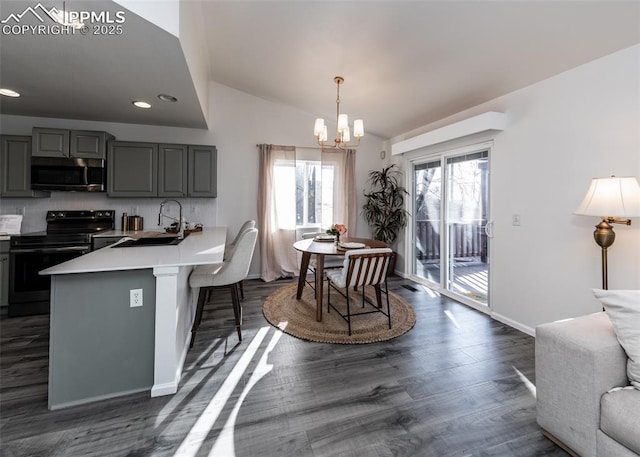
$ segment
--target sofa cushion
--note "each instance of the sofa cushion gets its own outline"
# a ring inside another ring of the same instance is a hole
[[[611,320],[619,342],[625,351],[629,359],[627,363],[627,375],[632,385],[640,390],[640,290],[602,290],[596,289],[594,292],[595,296],[600,300]]]
[[[632,388],[625,388],[623,389],[615,389],[603,395],[601,402],[601,420],[600,427],[603,432],[616,441],[638,454],[640,454],[640,413],[640,391]]]

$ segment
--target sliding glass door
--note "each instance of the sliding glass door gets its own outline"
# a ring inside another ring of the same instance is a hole
[[[417,279],[436,285],[438,289],[463,301],[476,305],[487,306],[489,297],[489,192],[489,148],[477,150],[452,152],[413,161],[413,212],[414,216],[413,235],[413,273]]]
[[[440,285],[442,280],[441,269],[441,239],[442,177],[441,161],[439,159],[422,163],[416,163],[413,168],[414,190],[414,207],[412,212],[414,224],[413,228],[414,234],[414,273],[419,277]]]

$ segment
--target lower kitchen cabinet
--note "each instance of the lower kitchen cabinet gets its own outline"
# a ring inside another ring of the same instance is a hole
[[[10,243],[9,240],[0,240],[0,307],[8,307],[9,275],[9,247]]]

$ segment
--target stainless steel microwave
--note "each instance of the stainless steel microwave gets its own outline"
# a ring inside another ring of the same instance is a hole
[[[65,158],[43,157],[31,157],[31,188],[36,190],[102,192],[106,191],[106,171],[105,160],[89,158]]]

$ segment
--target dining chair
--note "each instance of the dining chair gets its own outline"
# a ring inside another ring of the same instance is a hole
[[[201,323],[205,304],[208,302],[208,292],[219,287],[229,287],[231,291],[231,297],[235,323],[239,341],[242,341],[241,327],[242,323],[242,308],[239,293],[239,284],[247,277],[256,244],[258,230],[250,227],[240,234],[236,243],[226,259],[221,263],[209,265],[201,265],[194,268],[189,277],[190,288],[198,289],[198,301],[191,332],[190,348],[192,348]]]
[[[225,245],[225,249],[223,259],[226,260],[236,244],[239,240],[240,237],[243,232],[250,228],[255,228],[256,224],[256,220],[246,220],[243,224],[237,233],[233,241]],[[244,292],[243,281],[241,281],[239,287],[240,295],[240,299],[244,301]]]
[[[354,316],[379,312],[387,316],[389,328],[391,328],[391,318],[389,298],[387,284],[387,272],[393,252],[390,248],[378,248],[374,249],[362,249],[346,251],[342,269],[327,272],[328,288],[327,294],[328,312],[333,309],[347,322],[349,335],[351,335],[351,317]],[[350,288],[361,288],[362,300],[362,308],[365,308],[365,302],[373,306],[375,310],[352,313],[349,292]],[[346,314],[341,313],[331,302],[331,291],[332,287],[346,299]],[[365,294],[367,285],[373,287],[375,291],[376,304],[371,303]],[[386,313],[382,306],[382,293],[386,295]],[[341,289],[345,290],[344,294]]]
[[[328,270],[333,269],[342,268],[343,264],[344,258],[343,256],[336,256],[332,255],[330,256],[325,256],[324,261],[324,270]],[[305,282],[313,289],[315,295],[315,283],[316,271],[317,267],[316,256],[312,255],[309,263],[308,270],[313,273],[314,278],[313,282],[308,281],[305,276]],[[320,235],[326,235],[326,232],[309,232],[301,234],[301,239],[310,239]]]

